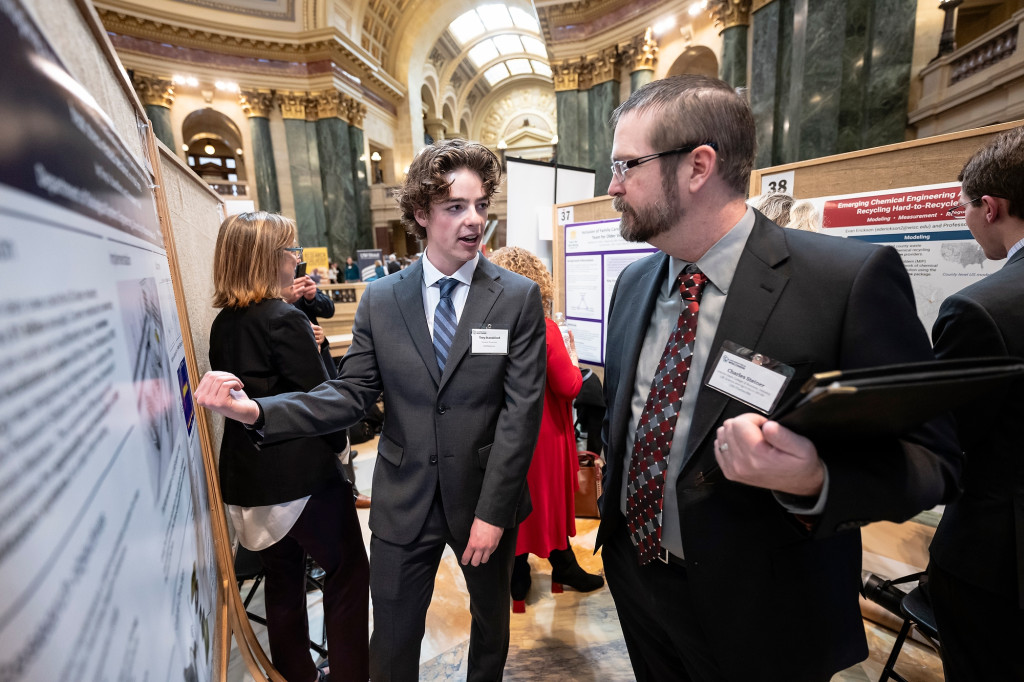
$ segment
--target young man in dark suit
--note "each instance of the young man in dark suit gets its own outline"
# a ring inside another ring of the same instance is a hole
[[[962,497],[947,505],[930,548],[931,555],[929,588],[942,644],[943,666],[947,682],[1024,679],[1024,659],[1018,650],[1024,641],[1024,450],[1021,433],[1021,419],[1024,414],[1024,392],[1019,385],[956,411],[957,430],[966,455]],[[1015,128],[996,137],[966,163],[958,178],[962,183],[959,207],[972,234],[990,260],[1008,259],[1001,270],[945,299],[931,333],[937,358],[998,357],[1024,357],[1024,128]]]
[[[468,680],[500,681],[509,645],[509,584],[518,524],[531,510],[525,479],[540,425],[545,381],[545,334],[540,292],[532,281],[492,265],[478,253],[491,196],[497,187],[501,167],[495,155],[480,144],[448,139],[426,148],[413,161],[399,200],[407,229],[428,242],[424,257],[395,275],[370,283],[363,295],[354,321],[352,345],[341,363],[338,377],[305,394],[294,393],[256,402],[229,391],[243,388],[233,376],[208,373],[195,393],[198,403],[262,431],[263,442],[335,431],[356,422],[383,391],[387,408],[373,480],[374,503],[371,509],[371,593],[375,622],[370,644],[371,680],[417,680],[420,643],[435,576],[445,545],[451,546],[460,560],[470,596],[472,623],[468,661]]]
[[[791,366],[795,374],[786,387],[766,392],[758,401],[790,398],[813,373],[932,359],[928,339],[916,315],[909,277],[894,249],[781,228],[743,203],[755,154],[755,125],[747,101],[724,82],[697,75],[658,80],[637,90],[614,113],[613,178],[609,186],[626,240],[650,243],[662,251],[628,266],[620,275],[610,305],[607,339],[605,442],[608,461],[598,542],[637,680],[740,680],[822,681],[868,656],[858,602],[861,560],[860,526],[876,520],[904,520],[944,500],[956,487],[960,456],[947,421],[939,420],[896,438],[867,436],[811,441],[783,427],[736,398],[704,384],[723,371],[716,361],[721,352],[732,352],[733,361],[761,365],[776,361]],[[727,341],[757,353],[744,355]]]

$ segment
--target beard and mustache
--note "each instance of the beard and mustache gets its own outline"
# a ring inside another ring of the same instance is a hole
[[[628,203],[621,197],[614,197],[612,203],[613,208],[622,214],[620,222],[620,235],[627,241],[637,243],[646,242],[668,231],[683,216],[683,210],[679,205],[679,196],[675,173],[663,173],[661,186],[662,194],[660,198],[651,204],[643,206],[635,206]]]

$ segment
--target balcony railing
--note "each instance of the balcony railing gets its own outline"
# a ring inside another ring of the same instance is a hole
[[[916,128],[918,137],[922,137],[964,130],[1024,118],[1024,49],[1018,49],[1024,27],[1024,9],[1017,12],[1007,21],[964,46],[931,62],[918,74],[922,87],[917,107],[907,115],[909,123]]]

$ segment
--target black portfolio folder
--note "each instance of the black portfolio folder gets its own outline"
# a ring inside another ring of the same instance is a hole
[[[1000,357],[932,361],[817,374],[802,387],[800,394],[778,408],[771,418],[793,431],[812,439],[832,439],[863,435],[890,436],[904,433],[941,413],[1000,392],[1024,376],[1024,359]]]

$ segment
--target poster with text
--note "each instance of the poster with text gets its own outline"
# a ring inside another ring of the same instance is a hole
[[[568,327],[573,330],[580,362],[604,366],[608,311],[614,286],[620,272],[631,263],[657,251],[648,244],[627,242],[620,235],[620,222],[618,218],[610,220],[567,224],[564,231],[565,249],[564,271],[565,275],[565,311]]]
[[[133,158],[95,102],[69,75],[19,3],[0,1],[0,136],[0,495],[0,680],[210,680],[212,669],[217,591],[207,495],[182,336],[150,178],[143,165]]]
[[[958,216],[949,215],[949,209],[960,202],[960,183],[946,183],[933,185],[821,198],[813,200],[821,214],[824,233],[892,246],[898,251],[911,278],[919,317],[929,333],[943,299],[1000,268],[1001,263],[988,260],[968,229],[962,213]]]

